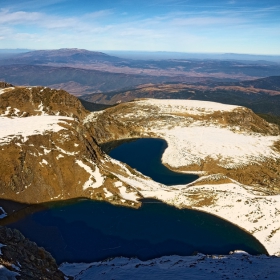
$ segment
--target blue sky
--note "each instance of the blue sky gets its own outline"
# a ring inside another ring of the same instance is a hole
[[[227,0],[223,1],[199,0],[101,0],[84,1],[80,0],[0,0],[0,48],[28,48],[32,49],[81,48],[92,50],[130,50],[219,53],[229,52],[234,53],[265,54],[280,54],[280,0],[253,1],[249,0]]]

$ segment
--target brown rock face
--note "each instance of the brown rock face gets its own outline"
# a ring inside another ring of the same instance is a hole
[[[0,88],[4,88],[13,87],[13,85],[5,82],[1,82],[0,80]]]
[[[92,197],[89,189],[82,188],[90,177],[94,181],[94,177],[89,174],[88,170],[94,171],[103,156],[101,151],[95,140],[91,129],[84,127],[80,121],[88,114],[78,99],[64,91],[54,90],[46,88],[16,88],[0,95],[0,112],[2,116],[1,122],[13,121],[15,127],[20,119],[22,120],[18,134],[6,136],[0,140],[0,188],[1,198],[30,203],[36,203],[60,199],[67,199],[75,197]],[[36,128],[41,129],[41,118],[49,121],[50,117],[54,119],[54,125],[57,129],[50,128],[37,133]],[[34,133],[29,133],[27,137],[24,136],[25,130],[31,125],[35,126]],[[53,115],[68,116],[68,118],[55,116]]]
[[[82,187],[88,176],[84,169],[82,169],[75,161],[80,160],[94,169],[93,163],[98,164],[101,154],[100,148],[99,148],[88,130],[84,129],[78,121],[68,121],[62,124],[67,128],[56,133],[48,132],[43,135],[36,135],[30,136],[26,142],[21,141],[14,139],[2,147],[0,169],[0,182],[1,198],[10,199],[22,202],[33,203],[49,201],[55,198],[65,199],[83,196],[87,196]]]
[[[40,87],[25,88],[20,87],[6,89],[0,96],[0,199],[23,203],[32,204],[57,200],[65,200],[80,197],[102,200],[109,200],[111,203],[129,205],[136,207],[140,204],[135,201],[127,201],[123,199],[119,186],[123,184],[116,185],[117,179],[114,173],[124,169],[116,163],[111,162],[109,158],[104,154],[95,140],[96,136],[95,129],[82,123],[89,112],[85,110],[78,99],[64,91]],[[109,198],[105,195],[107,190],[111,194]]]
[[[88,113],[77,98],[62,90],[54,90],[49,88],[39,87],[31,87],[27,88],[21,87],[16,87],[15,89],[11,90],[0,95],[0,115],[5,113],[5,116],[12,116],[22,117],[42,115],[46,114],[51,115],[67,116],[75,118],[80,119],[84,118]]]
[[[55,280],[64,279],[64,274],[59,270],[55,260],[49,252],[45,251],[45,249],[41,247],[38,247],[36,243],[32,242],[27,239],[16,229],[12,230],[12,229],[0,226],[0,243],[5,246],[1,247],[0,264],[4,266],[10,270],[18,273],[17,279],[27,280],[34,279],[43,279],[45,280],[50,279]]]

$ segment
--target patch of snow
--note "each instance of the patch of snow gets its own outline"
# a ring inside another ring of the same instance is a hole
[[[63,158],[64,156],[60,154],[56,157],[57,161],[59,158]]]
[[[44,148],[44,153],[45,155],[50,153],[51,151],[51,150]]]
[[[162,157],[162,161],[173,167],[178,167],[196,164],[201,165],[206,158],[211,158],[218,161],[220,166],[227,168],[235,168],[239,166],[246,165],[256,161],[260,162],[265,161],[269,158],[280,158],[280,154],[275,152],[272,148],[275,141],[280,140],[279,136],[248,135],[235,133],[225,128],[215,127],[194,127],[177,127],[165,130],[161,129],[158,134],[167,141],[168,145]]]
[[[17,271],[21,271],[20,267],[17,266],[13,264],[10,266]]]
[[[61,195],[60,193],[58,196],[51,198],[51,200],[59,198]]]
[[[1,248],[7,246],[5,245],[0,243],[0,255],[2,255],[2,253]]]
[[[1,207],[0,206],[0,210],[2,213],[0,215],[0,219],[2,219],[7,216],[7,214],[3,208]]]
[[[34,110],[34,111],[41,112],[41,115],[47,115],[44,110],[44,107],[42,101],[41,102],[38,106],[38,110]]]
[[[87,115],[83,122],[85,124],[89,122],[91,122],[97,119],[98,115],[101,115],[103,112],[103,110],[99,111],[93,112]]]
[[[9,107],[11,106],[7,107],[5,113],[0,116],[6,116],[10,114],[11,107]]]
[[[16,108],[14,108],[14,114],[18,116],[19,116],[20,110]]]
[[[108,198],[113,196],[113,194],[106,189],[108,188],[103,188],[105,197]]]
[[[137,202],[137,200],[139,197],[137,196],[137,192],[127,192],[127,188],[125,186],[121,186],[120,188],[119,186],[119,189],[121,197],[125,199],[126,200],[128,200],[132,201]]]
[[[20,276],[20,274],[16,272],[12,271],[11,271],[4,266],[2,265],[0,265],[0,279],[3,280],[16,280],[16,276]]]
[[[57,132],[61,130],[66,129],[58,124],[65,122],[69,120],[75,120],[69,117],[45,116],[32,116],[24,118],[14,118],[0,117],[0,143],[10,142],[11,139],[16,138],[23,138],[23,142],[26,142],[29,136],[36,135],[41,135],[48,131]]]
[[[4,88],[0,89],[0,95],[4,93],[14,89],[14,87],[7,87],[9,88]]]
[[[42,164],[48,165],[48,163],[44,158],[42,161]]]
[[[63,149],[57,146],[56,145],[56,150],[57,150],[62,153],[68,155],[74,156],[75,155],[79,153],[75,152],[70,152]]]
[[[268,279],[275,280],[280,279],[280,258],[274,257],[269,257],[264,255],[256,256],[252,256],[244,252],[234,252],[233,254],[227,255],[208,255],[198,254],[194,256],[166,256],[146,261],[141,261],[138,259],[120,257],[99,262],[95,262],[87,264],[83,263],[63,263],[59,268],[65,275],[72,276],[76,280],[103,279],[130,279],[141,280],[160,279],[164,280],[177,279],[189,279],[193,280],[204,279],[211,280],[234,279],[259,280]]]
[[[90,175],[88,180],[85,183],[83,187],[83,190],[85,190],[89,188],[98,188],[103,185],[104,179],[104,178],[100,172],[99,168],[95,165],[94,166],[95,170],[93,171],[91,167],[85,164],[80,160],[76,160],[76,163],[86,171]]]
[[[144,106],[148,105],[157,106],[161,113],[185,113],[195,115],[202,115],[211,114],[215,112],[215,111],[228,112],[232,111],[237,108],[243,108],[235,105],[229,105],[215,102],[203,101],[192,100],[168,99],[145,99],[143,100],[136,101],[140,106],[144,105]]]

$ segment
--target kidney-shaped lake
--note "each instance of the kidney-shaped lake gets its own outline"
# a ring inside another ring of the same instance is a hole
[[[155,181],[167,185],[175,185],[186,184],[190,183],[198,178],[198,176],[191,174],[187,174],[175,172],[169,169],[162,164],[161,158],[164,151],[167,147],[166,141],[161,139],[147,138],[144,138],[131,141],[116,141],[109,143],[105,144],[103,147],[108,150],[111,157],[126,163],[130,166],[141,172],[143,174],[150,177]],[[114,147],[111,151],[109,148],[113,146]]]

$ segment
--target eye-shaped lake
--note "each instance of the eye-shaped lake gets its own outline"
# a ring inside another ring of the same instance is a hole
[[[37,211],[36,207],[30,207],[18,221],[9,223],[10,227],[19,229],[23,234],[41,246],[45,247],[56,259],[59,263],[64,261],[73,262],[88,262],[101,260],[116,256],[137,257],[144,260],[165,255],[190,255],[196,252],[208,254],[227,254],[232,250],[244,250],[252,254],[266,253],[265,249],[254,237],[228,222],[209,214],[188,209],[181,210],[155,200],[143,200],[142,208],[138,209],[116,206],[103,202],[87,200],[77,200],[65,202],[56,202],[45,205],[46,209]]]

